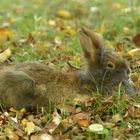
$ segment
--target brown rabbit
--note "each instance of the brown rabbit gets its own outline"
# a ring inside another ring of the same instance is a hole
[[[80,39],[81,45],[83,49],[85,57],[87,60],[88,65],[87,69],[83,70],[78,70],[74,72],[66,73],[58,71],[53,70],[47,66],[47,65],[35,62],[25,62],[17,64],[5,65],[1,64],[0,73],[0,103],[7,107],[14,107],[18,108],[25,107],[27,108],[33,106],[48,106],[49,102],[53,102],[55,105],[62,103],[66,99],[70,99],[74,100],[75,98],[90,97],[92,96],[92,93],[97,91],[104,95],[111,95],[117,93],[120,82],[124,88],[127,94],[131,94],[135,93],[134,89],[129,82],[129,78],[130,70],[128,63],[114,52],[111,50],[104,47],[104,43],[103,39],[93,32],[86,28],[82,28],[79,32]]]

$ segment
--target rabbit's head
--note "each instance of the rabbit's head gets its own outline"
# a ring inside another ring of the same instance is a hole
[[[88,64],[88,68],[87,73],[90,73],[87,75],[90,75],[90,80],[92,80],[97,85],[100,90],[104,95],[109,94],[113,94],[113,92],[119,89],[119,85],[122,85],[127,93],[129,94],[133,94],[134,90],[134,89],[130,83],[129,74],[130,76],[130,68],[126,60],[124,59],[111,49],[105,47],[105,43],[103,38],[97,34],[86,28],[82,28],[79,32],[80,38],[80,42],[84,52],[85,57],[87,60]]]

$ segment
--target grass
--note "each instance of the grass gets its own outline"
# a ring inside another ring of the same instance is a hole
[[[82,26],[88,26],[100,33],[107,39],[108,39],[110,44],[114,45],[116,47],[118,43],[122,43],[126,37],[132,37],[136,34],[139,29],[140,25],[140,0],[117,0],[117,2],[110,0],[93,0],[95,1],[87,0],[51,0],[53,1],[45,0],[12,0],[0,0],[0,26],[7,25],[9,31],[13,32],[9,39],[0,40],[0,49],[4,50],[7,48],[11,48],[12,52],[11,60],[18,62],[29,60],[36,61],[41,60],[45,60],[50,61],[55,64],[59,67],[64,67],[67,61],[69,61],[78,66],[83,63],[81,55],[81,51],[80,44],[78,38],[77,30]],[[89,109],[92,114],[94,119],[96,120],[96,117],[103,117],[105,114],[106,120],[104,121],[111,121],[110,115],[123,114],[127,112],[126,110],[132,105],[140,101],[134,101],[130,103],[124,99],[120,100],[120,89],[119,87],[118,96],[119,99],[112,100],[111,106],[107,101],[105,107],[101,99],[97,97],[93,106],[93,111],[83,104],[78,106],[84,111]],[[130,122],[131,126],[133,132],[129,137],[129,133],[120,138],[128,139],[130,138],[139,138],[140,127],[136,124],[140,122],[133,121],[133,116],[124,121],[117,128],[109,128],[111,130],[110,134],[115,131],[116,137],[119,137],[119,127],[126,128]],[[66,10],[71,16],[70,18],[57,16],[59,10]],[[136,47],[132,43],[128,48],[127,44],[123,51],[126,52],[131,49]],[[48,114],[42,109],[42,114],[51,115],[50,111]],[[62,112],[61,116],[66,117],[66,115]],[[32,39],[28,37],[30,33],[32,35]],[[81,135],[84,135],[84,132],[81,132]],[[51,119],[53,118],[49,116]]]
[[[116,2],[120,3],[120,8],[118,8],[116,3],[116,8],[112,8],[113,1],[109,0],[105,1],[88,1],[79,3],[79,1],[74,0],[70,1],[56,0],[51,2],[43,0],[39,1],[35,0],[28,1],[14,0],[14,2],[7,0],[1,0],[0,11],[0,24],[9,23],[10,25],[9,29],[15,32],[8,42],[2,42],[3,48],[11,47],[16,55],[12,56],[13,61],[36,60],[43,59],[47,59],[51,60],[55,57],[61,55],[62,52],[58,53],[59,50],[54,50],[56,45],[58,45],[54,43],[55,38],[58,36],[64,46],[64,50],[68,50],[68,54],[77,55],[81,52],[81,48],[79,47],[79,43],[77,33],[71,36],[66,33],[58,30],[63,27],[65,29],[69,27],[77,31],[82,25],[90,26],[99,32],[100,32],[108,39],[112,42],[118,37],[121,38],[131,35],[135,34],[137,31],[139,26],[140,16],[138,12],[134,10],[127,12],[128,8],[132,8],[137,6],[139,2],[137,1],[134,2],[130,0],[125,1],[119,0]],[[58,10],[62,9],[68,10],[72,17],[73,18],[67,19],[62,19],[56,16]],[[31,46],[30,43],[21,44],[21,39],[27,39],[30,32],[36,41],[37,42],[41,42],[40,44]],[[55,22],[60,22],[57,28],[49,25],[47,21],[52,20]],[[99,7],[98,11],[94,12],[90,9],[95,7]],[[125,32],[124,30],[125,26],[131,30],[129,32]],[[53,51],[48,56],[47,51],[50,51],[52,48]],[[15,43],[16,47],[12,45]],[[38,49],[35,47],[41,47]]]

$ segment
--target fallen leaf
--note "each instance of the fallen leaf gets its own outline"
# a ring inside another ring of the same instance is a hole
[[[27,42],[33,44],[37,43],[36,42],[35,38],[33,37],[31,33],[28,34]]]
[[[94,132],[103,131],[104,128],[102,124],[91,124],[88,128],[90,132]]]
[[[52,136],[48,134],[39,134],[37,135],[33,136],[35,135],[31,136],[31,140],[54,140],[53,136]]]
[[[48,21],[48,24],[51,26],[56,26],[56,21],[51,19]]]
[[[56,36],[54,40],[54,42],[57,44],[55,45],[59,45],[58,46],[62,44],[61,38],[57,36]]]
[[[26,125],[25,131],[26,131],[28,135],[29,135],[34,132],[35,128],[35,126],[33,122],[27,122]]]
[[[136,55],[140,55],[140,48],[135,48],[137,49],[133,49],[128,52],[128,55],[132,55],[130,56]]]
[[[10,117],[9,119],[14,125],[14,123],[18,123],[18,122],[17,118]]]
[[[123,117],[119,114],[115,114],[117,115],[113,115],[112,118],[113,122],[115,123],[122,122],[123,121]]]
[[[24,136],[24,132],[21,130],[19,129],[15,131],[15,134],[20,137],[23,137]]]
[[[125,33],[129,33],[130,32],[130,28],[126,27],[124,27],[123,30]]]
[[[45,126],[45,130],[46,128],[50,133],[54,133],[53,132],[58,126],[61,122],[62,119],[60,115],[56,112],[54,112],[53,115],[53,119],[50,123]]]
[[[128,111],[129,116],[133,117],[134,118],[140,118],[140,104],[138,103],[139,104],[134,104],[134,106],[131,106]]]
[[[0,62],[4,62],[5,61],[10,57],[12,53],[10,49],[9,48],[4,51],[5,52],[0,53]]]
[[[91,124],[87,129],[87,131],[97,138],[99,137],[97,136],[101,137],[99,136],[109,136],[109,130],[105,128],[104,128],[102,124]]]
[[[140,32],[138,32],[133,38],[133,43],[134,41],[135,45],[140,47]]]
[[[71,35],[77,34],[76,33],[76,31],[74,29],[70,28],[68,29],[66,29],[62,30],[62,31],[67,33]]]
[[[21,125],[26,126],[26,125],[28,121],[28,120],[24,118],[21,122]]]
[[[73,120],[77,122],[82,126],[84,127],[88,127],[89,125],[90,119],[90,115],[86,113],[79,113],[73,116]]]
[[[0,40],[4,40],[7,39],[13,35],[13,31],[12,33],[7,27],[1,27],[0,30]]]
[[[56,112],[53,113],[53,118],[52,122],[53,122],[57,125],[59,125],[62,119],[60,115]]]
[[[67,18],[65,19],[70,18],[71,18],[71,15],[69,11],[64,10],[60,10],[57,12],[57,16],[61,17],[62,18]]]
[[[9,128],[5,128],[4,131],[5,132],[7,137],[12,140],[18,140],[18,136],[12,131],[13,130]]]

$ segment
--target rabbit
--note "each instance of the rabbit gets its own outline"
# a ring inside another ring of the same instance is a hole
[[[131,85],[129,77],[130,73],[130,69],[129,65],[125,59],[124,59],[111,49],[105,47],[105,43],[104,39],[97,34],[89,29],[84,27],[80,29],[79,34],[79,38],[81,46],[82,47],[87,64],[87,68],[69,72],[64,72],[52,69],[46,65],[38,62],[24,62],[15,64],[11,64],[7,65],[3,64],[0,65],[0,103],[4,105],[5,107],[26,108],[38,106],[45,107],[52,103],[56,106],[60,104],[63,104],[66,99],[72,100],[77,99],[87,99],[92,97],[94,93],[100,92],[99,93],[104,96],[108,96],[113,94],[117,94],[120,83],[125,91],[129,96],[135,94],[135,88]]]

